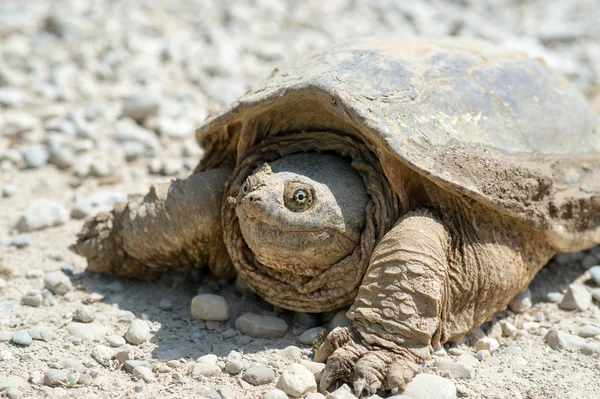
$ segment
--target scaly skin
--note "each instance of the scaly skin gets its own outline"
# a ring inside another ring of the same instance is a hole
[[[435,347],[469,333],[491,318],[494,313],[505,308],[510,300],[527,286],[536,273],[556,252],[546,242],[541,234],[525,228],[498,214],[493,214],[478,204],[457,196],[450,196],[431,185],[428,193],[437,199],[437,211],[422,209],[410,212],[402,218],[377,246],[355,302],[347,314],[352,323],[348,329],[337,329],[331,332],[316,354],[316,360],[328,362],[319,387],[324,392],[336,378],[352,382],[357,396],[363,392],[373,393],[382,387],[398,393],[409,382]]]
[[[126,204],[118,204],[111,213],[103,212],[88,220],[78,235],[78,241],[72,246],[72,250],[88,259],[88,269],[97,272],[113,272],[121,276],[148,279],[155,278],[160,272],[172,270],[209,266],[212,272],[218,276],[229,277],[233,276],[233,267],[224,247],[220,222],[220,213],[224,185],[232,170],[222,168],[199,173],[182,180],[177,180],[152,186],[148,194],[130,199]]]

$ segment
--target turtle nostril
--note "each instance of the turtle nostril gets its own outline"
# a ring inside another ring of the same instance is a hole
[[[249,195],[248,198],[249,201],[252,202],[260,202],[260,197],[256,195]]]

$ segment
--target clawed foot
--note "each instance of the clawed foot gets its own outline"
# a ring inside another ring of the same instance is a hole
[[[357,396],[360,397],[365,390],[368,396],[381,388],[388,389],[395,393],[403,389],[417,371],[419,367],[415,362],[400,355],[383,348],[369,348],[360,343],[360,338],[347,328],[337,328],[330,332],[315,354],[315,362],[326,362],[326,366],[320,381],[319,391],[325,392],[335,381],[340,380],[351,383]]]

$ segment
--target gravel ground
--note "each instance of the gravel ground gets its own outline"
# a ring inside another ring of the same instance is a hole
[[[202,155],[193,138],[193,129],[209,115],[257,84],[277,66],[285,66],[302,55],[342,38],[381,33],[476,36],[542,57],[550,67],[577,85],[600,110],[600,9],[596,0],[407,2],[381,1],[161,1],[1,1],[0,9],[0,397],[161,398],[323,398],[313,392],[321,367],[311,361],[311,341],[321,330],[348,322],[342,314],[300,315],[274,308],[233,282],[217,280],[203,272],[163,276],[153,284],[85,273],[85,261],[67,250],[86,217],[171,176],[187,176]],[[600,247],[585,252],[559,255],[534,279],[529,292],[517,298],[510,308],[467,339],[440,349],[406,393],[416,399],[433,387],[439,398],[600,398],[600,288]],[[342,388],[333,397],[353,397]]]

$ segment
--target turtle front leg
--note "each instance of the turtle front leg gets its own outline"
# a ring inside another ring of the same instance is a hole
[[[173,269],[184,269],[209,265],[212,272],[219,276],[227,277],[233,275],[233,268],[223,241],[220,217],[225,184],[231,173],[229,169],[222,168],[195,174],[185,179],[178,179],[168,183],[153,185],[147,195],[132,198],[126,203],[117,204],[112,212],[102,212],[87,221],[78,236],[78,240],[71,248],[74,252],[87,258],[89,270],[97,272],[113,272],[121,276],[149,279],[154,278],[161,272]]]
[[[341,379],[352,382],[358,396],[364,389],[373,394],[382,386],[394,392],[400,391],[420,368],[424,360],[429,359],[432,348],[440,344],[441,330],[448,305],[447,285],[448,277],[448,254],[450,247],[450,237],[445,226],[430,211],[421,210],[408,213],[387,234],[376,248],[354,304],[347,314],[353,324],[347,329],[334,329],[316,352],[315,361],[328,361],[319,388],[324,392],[334,380]]]

